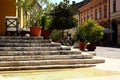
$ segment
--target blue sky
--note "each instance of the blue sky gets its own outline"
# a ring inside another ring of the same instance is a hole
[[[48,0],[51,2],[55,3],[59,3],[60,1],[64,1],[62,0]],[[77,2],[75,3],[80,2],[84,0],[82,0],[70,0],[70,5],[72,2],[73,1]]]

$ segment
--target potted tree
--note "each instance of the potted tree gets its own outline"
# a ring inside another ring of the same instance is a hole
[[[43,38],[45,39],[49,39],[50,34],[51,32],[49,28],[50,28],[52,21],[52,17],[44,15],[42,15],[40,20],[40,24],[42,27],[42,31],[41,36],[45,37]]]
[[[41,13],[42,15],[42,8],[39,3],[39,0],[18,0],[17,4],[16,4],[19,11],[19,12],[23,12],[23,18],[24,26],[23,24],[24,28],[30,27],[30,35],[33,36],[40,36],[41,32],[41,26],[39,26],[40,22],[39,24],[40,18]]]
[[[24,16],[23,15],[24,19],[24,27],[30,27],[30,35],[33,36],[41,36],[41,30],[42,26],[45,27],[43,26],[48,26],[48,22],[45,22],[48,20],[44,20],[43,17],[46,18],[46,16],[43,16],[43,11],[42,7],[39,3],[39,1],[40,1],[42,5],[43,3],[46,4],[47,4],[47,0],[41,0],[43,1],[38,0],[19,0],[17,3],[18,10],[22,12],[23,12]]]
[[[103,37],[104,33],[104,28],[101,26],[94,20],[88,19],[90,20],[85,21],[82,27],[83,27],[83,30],[84,36],[86,40],[89,44],[87,45],[87,49],[90,51],[94,51],[96,48],[96,42],[100,41]]]
[[[79,46],[80,50],[85,50],[87,46],[87,42],[85,37],[84,34],[84,30],[83,32],[84,28],[83,30],[84,27],[80,26],[76,28],[76,31],[74,36],[74,40],[77,41]]]
[[[40,8],[36,9],[36,7],[33,7],[33,8],[30,13],[30,17],[29,20],[30,24],[28,25],[32,26],[30,28],[30,35],[33,36],[41,36],[41,30],[42,26],[40,25],[41,21],[42,9]]]

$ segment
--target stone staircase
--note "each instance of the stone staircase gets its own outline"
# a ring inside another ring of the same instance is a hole
[[[90,67],[95,66],[95,64],[99,63],[103,63],[106,61],[99,59],[93,59],[93,55],[89,54],[82,54],[81,51],[71,51],[71,48],[69,47],[61,47],[61,44],[59,43],[52,43],[50,39],[45,40],[41,37],[24,37],[6,36],[0,36],[0,67],[0,71],[7,70],[20,70],[37,69],[42,69],[65,68],[75,68],[86,67]]]

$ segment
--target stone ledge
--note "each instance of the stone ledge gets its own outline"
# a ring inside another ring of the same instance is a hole
[[[35,69],[33,70],[38,69],[36,70],[41,69],[56,69],[69,68],[79,68],[92,67],[97,66],[93,64],[77,64],[71,65],[73,64],[69,65],[45,65],[31,66],[16,66],[12,67],[14,66],[10,67],[0,67],[0,71],[4,71],[17,70],[32,70]]]
[[[70,55],[29,55],[25,56],[27,55],[23,56],[19,55],[21,56],[0,56],[0,61],[25,61],[30,60],[28,61],[33,60],[54,60],[67,59],[91,59],[94,57],[92,55],[88,55],[76,54],[71,54],[73,55],[69,54]]]
[[[23,56],[32,55],[68,55],[77,54],[81,54],[81,51],[75,51],[63,50],[59,50],[57,51],[0,51],[0,56],[20,56],[25,55]]]
[[[104,63],[105,61],[106,60],[98,59],[72,59],[66,60],[68,59],[64,59],[60,60],[37,60],[23,61],[2,61],[0,62],[0,66],[3,67],[16,66],[31,66],[44,65],[63,65],[76,64],[91,64]]]
[[[45,43],[0,43],[0,46],[3,47],[60,47],[61,45],[62,44],[57,44]]]

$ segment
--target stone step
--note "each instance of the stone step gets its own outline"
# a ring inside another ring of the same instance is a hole
[[[0,47],[0,51],[51,51],[58,50],[62,50],[62,48],[60,47]]]
[[[6,39],[22,39],[23,41],[23,39],[27,40],[32,39],[32,40],[36,39],[40,39],[43,40],[43,37],[42,36],[38,37],[32,36],[29,37],[25,36],[0,36],[0,39],[3,39],[1,40]]]
[[[92,67],[97,66],[93,64],[71,64],[69,65],[45,65],[31,66],[18,66],[4,67],[0,67],[0,71],[4,71],[17,70],[35,70],[38,69],[36,70],[43,69],[56,69],[69,68],[79,68]]]
[[[0,70],[18,70],[27,69],[25,70],[32,69],[45,69],[62,68],[69,68],[86,67],[90,67],[95,66],[94,64],[100,63],[104,63],[105,61],[106,60],[98,59],[93,59],[93,55],[81,53],[81,51],[72,51],[70,46],[61,46],[61,44],[59,43],[54,43],[49,39],[44,40],[43,37],[24,37],[18,36],[20,37],[12,36],[0,36]]]
[[[7,43],[51,43],[51,40],[49,39],[42,40],[40,39],[30,40],[18,39],[0,39],[0,42]]]
[[[62,45],[59,43],[0,43],[0,47],[47,47],[45,46],[50,47],[60,47]]]
[[[68,55],[81,54],[81,51],[73,51],[63,50],[60,50],[56,51],[0,51],[0,56],[23,56],[36,55]]]
[[[32,66],[45,65],[64,65],[77,64],[91,64],[104,63],[105,61],[101,59],[63,59],[61,60],[37,60],[23,61],[0,61],[0,67],[4,67],[17,66]]]
[[[0,56],[0,61],[26,61],[29,60],[27,61],[34,60],[53,60],[66,59],[91,59],[94,57],[91,55],[87,55],[79,54],[76,54],[72,55],[34,55],[20,56]]]

